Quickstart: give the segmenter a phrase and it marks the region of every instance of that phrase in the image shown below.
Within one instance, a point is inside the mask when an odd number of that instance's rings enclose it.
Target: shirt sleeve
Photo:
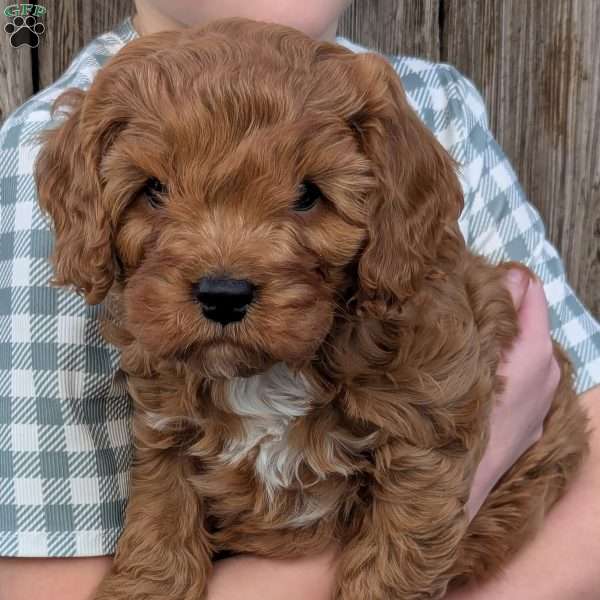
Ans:
[[[97,37],[80,51],[60,78],[16,109],[0,127],[0,556],[35,557],[91,556],[113,554],[122,529],[129,486],[129,470],[133,449],[131,434],[131,404],[124,377],[119,368],[118,350],[106,343],[100,335],[101,306],[89,306],[74,291],[50,285],[53,235],[49,220],[39,209],[32,168],[39,149],[38,132],[51,125],[50,108],[54,99],[68,87],[88,88],[100,67],[136,35],[129,16],[111,31]]]
[[[545,227],[538,211],[528,200],[509,161],[490,131],[484,101],[472,82],[449,65],[440,65],[447,88],[449,110],[454,112],[454,119],[462,124],[461,141],[456,147],[456,155],[462,167],[460,175],[465,193],[465,206],[459,222],[466,241],[471,250],[486,257],[494,263],[511,260],[524,263],[542,279],[549,308],[551,335],[568,352],[576,371],[576,388],[579,395],[600,383],[600,325],[578,298],[566,279],[564,266],[556,249],[546,237]]]
[[[83,299],[70,290],[51,286],[52,269],[49,260],[52,251],[53,235],[48,218],[39,209],[33,174],[34,161],[39,148],[35,134],[50,124],[47,97],[61,91],[53,88],[49,92],[30,100],[6,121],[0,131],[0,556],[79,556],[111,554],[122,529],[123,516],[128,490],[128,473],[132,451],[130,429],[131,407],[124,378],[118,369],[119,353],[100,336],[101,307],[86,305]]]

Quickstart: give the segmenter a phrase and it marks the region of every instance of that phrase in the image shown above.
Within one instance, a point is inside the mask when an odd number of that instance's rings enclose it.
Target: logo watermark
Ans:
[[[3,11],[5,16],[12,20],[4,25],[5,32],[10,35],[10,45],[16,48],[23,46],[34,48],[38,47],[40,38],[45,30],[44,24],[38,21],[38,18],[43,16],[48,12],[44,6],[25,3],[18,3],[6,6]]]

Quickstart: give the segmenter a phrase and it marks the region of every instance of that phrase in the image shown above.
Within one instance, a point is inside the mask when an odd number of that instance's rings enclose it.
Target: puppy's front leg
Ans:
[[[119,540],[111,574],[102,582],[94,600],[200,600],[204,597],[206,586],[211,569],[211,549],[203,523],[203,516],[201,502],[186,479],[190,472],[189,458],[180,454],[178,449],[142,448],[138,447],[132,471],[130,496],[127,507],[124,531]]]
[[[458,546],[465,533],[468,524],[463,508],[467,487],[459,462],[432,450],[410,447],[399,443],[388,445],[377,452],[376,460],[377,466],[370,504],[366,508],[352,537],[342,550],[337,573],[336,600],[429,600],[443,597],[450,577],[449,572],[456,559]]]

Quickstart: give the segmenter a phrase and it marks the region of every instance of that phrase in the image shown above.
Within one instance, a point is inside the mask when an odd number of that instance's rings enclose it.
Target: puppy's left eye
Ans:
[[[305,212],[311,210],[323,196],[319,187],[309,180],[303,180],[298,189],[298,195],[293,206],[294,210],[298,212]]]
[[[149,203],[152,207],[157,208],[163,205],[164,200],[164,196],[168,191],[167,186],[155,177],[147,179],[142,191],[148,198]]]

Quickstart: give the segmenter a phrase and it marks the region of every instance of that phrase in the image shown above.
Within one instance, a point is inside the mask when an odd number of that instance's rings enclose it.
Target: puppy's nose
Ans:
[[[242,320],[246,313],[248,308],[254,297],[255,286],[250,281],[225,278],[219,278],[203,277],[193,285],[193,294],[201,305],[203,314],[207,318],[223,325]]]

